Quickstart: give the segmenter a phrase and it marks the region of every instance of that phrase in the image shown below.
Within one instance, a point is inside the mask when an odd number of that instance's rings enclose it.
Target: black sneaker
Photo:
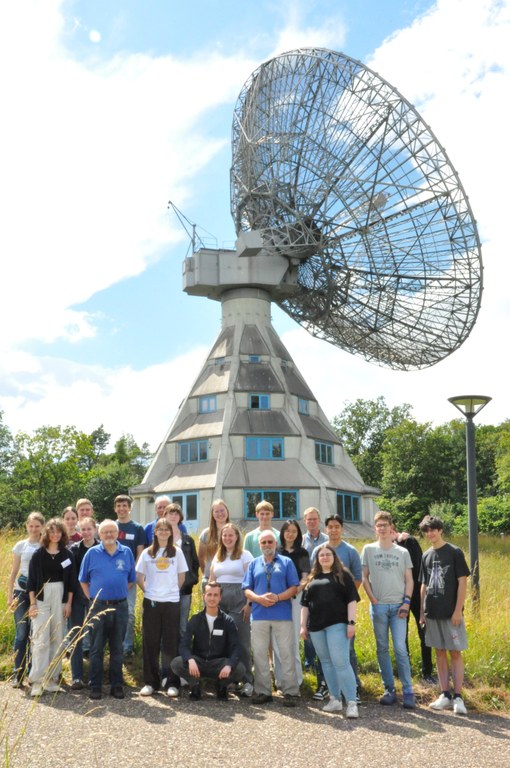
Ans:
[[[89,693],[89,698],[93,700],[100,700],[102,697],[102,692],[100,688],[92,688]]]
[[[218,700],[224,700],[224,701],[228,700],[228,689],[226,685],[219,682],[218,682],[216,686],[216,696]]]
[[[284,694],[283,702],[282,703],[284,707],[295,707],[297,706],[299,697],[295,696],[293,696],[290,694]]]
[[[261,704],[270,703],[274,700],[273,699],[272,695],[271,695],[260,693],[256,694],[252,697],[252,703],[255,704]]]
[[[119,686],[113,686],[111,690],[111,694],[113,698],[119,699],[123,699],[125,698],[125,694],[123,686],[117,685]]]
[[[196,701],[201,699],[202,697],[202,690],[200,684],[201,683],[196,683],[196,684],[192,686],[189,694],[189,698]]]
[[[326,683],[322,682],[317,689],[317,691],[313,694],[312,699],[318,701],[323,701],[328,695],[328,688]]]

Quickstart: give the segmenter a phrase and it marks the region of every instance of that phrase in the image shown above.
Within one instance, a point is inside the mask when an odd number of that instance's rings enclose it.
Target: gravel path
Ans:
[[[357,767],[402,768],[440,764],[464,768],[510,768],[510,716],[470,714],[463,718],[449,712],[435,713],[423,707],[410,712],[398,707],[385,708],[374,702],[361,706],[359,720],[347,721],[340,715],[322,713],[318,703],[307,700],[294,710],[283,708],[277,697],[272,704],[256,707],[249,700],[218,702],[212,694],[198,702],[191,702],[184,696],[175,702],[160,696],[143,699],[131,691],[123,702],[105,696],[100,702],[90,702],[85,691],[45,696],[35,703],[24,691],[12,689],[7,683],[1,683],[0,694],[2,765],[11,768],[123,768],[172,765],[178,768],[232,767],[241,768],[308,768],[312,762],[320,768]],[[9,736],[9,761],[5,757],[5,734]]]

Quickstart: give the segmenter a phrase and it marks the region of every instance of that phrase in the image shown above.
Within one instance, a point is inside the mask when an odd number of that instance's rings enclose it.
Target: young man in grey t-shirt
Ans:
[[[416,705],[412,684],[410,664],[406,644],[406,630],[413,588],[412,561],[407,550],[395,544],[392,540],[392,519],[389,513],[380,511],[375,515],[374,524],[377,541],[364,546],[361,556],[362,564],[362,583],[370,602],[370,613],[376,641],[377,657],[385,691],[379,702],[384,705],[391,705],[397,702],[392,664],[389,649],[389,634],[391,633],[399,678],[402,684],[404,709],[414,709]]]

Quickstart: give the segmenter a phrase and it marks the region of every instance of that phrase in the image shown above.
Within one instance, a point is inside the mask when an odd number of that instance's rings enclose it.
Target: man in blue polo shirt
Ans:
[[[109,644],[110,656],[110,675],[111,695],[119,699],[124,698],[122,670],[123,656],[123,642],[128,622],[128,607],[127,598],[129,590],[135,588],[136,578],[134,558],[130,549],[117,542],[119,531],[116,521],[104,520],[98,527],[100,544],[87,550],[81,566],[79,580],[85,596],[93,601],[90,614],[91,624],[91,644],[89,656],[90,699],[100,699],[102,695],[103,658],[106,640]]]
[[[270,528],[260,533],[259,544],[262,555],[254,559],[248,567],[242,584],[246,598],[252,603],[252,647],[254,662],[254,686],[256,694],[251,701],[256,704],[264,704],[272,701],[272,687],[268,654],[271,646],[271,635],[273,632],[280,652],[281,668],[281,688],[284,694],[283,705],[291,707],[296,706],[299,689],[293,651],[294,645],[293,636],[291,599],[296,595],[299,579],[294,563],[290,559],[276,552],[277,544],[276,536]]]

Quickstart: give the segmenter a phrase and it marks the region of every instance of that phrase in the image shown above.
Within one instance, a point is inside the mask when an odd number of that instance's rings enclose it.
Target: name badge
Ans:
[[[66,568],[71,565],[71,561],[70,559],[66,559],[61,563],[62,567],[62,568]]]
[[[128,540],[134,540],[135,536],[134,534],[130,533],[126,533],[125,539],[126,538]]]
[[[224,632],[222,629],[213,629],[212,635],[221,636],[223,636]]]

